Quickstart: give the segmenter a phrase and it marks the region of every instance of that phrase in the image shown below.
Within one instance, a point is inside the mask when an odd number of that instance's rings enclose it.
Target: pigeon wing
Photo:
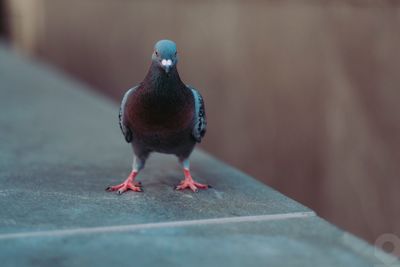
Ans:
[[[196,141],[200,143],[203,136],[205,135],[206,131],[207,122],[206,119],[205,107],[203,99],[200,93],[195,88],[191,86],[187,86],[192,92],[194,98],[195,110],[194,119],[194,123],[193,127],[192,134]]]
[[[138,87],[139,86],[136,86],[130,89],[125,93],[120,106],[119,115],[119,124],[122,132],[125,138],[126,142],[130,143],[132,140],[132,133],[128,126],[125,123],[125,109],[128,98]]]

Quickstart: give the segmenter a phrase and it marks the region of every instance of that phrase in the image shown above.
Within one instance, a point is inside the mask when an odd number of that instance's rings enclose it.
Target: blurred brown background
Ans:
[[[400,234],[400,179],[400,94],[399,90],[400,80],[400,7],[396,1],[311,1],[254,1],[178,1],[102,0],[3,0],[8,19],[2,19],[12,42],[22,53],[45,60],[87,83],[118,102],[126,90],[141,81],[147,71],[154,42],[165,37],[177,41],[180,56],[179,69],[183,80],[200,89],[205,99],[209,123],[209,130],[202,147],[211,153],[317,211],[319,215],[373,243],[380,234],[387,233]]]

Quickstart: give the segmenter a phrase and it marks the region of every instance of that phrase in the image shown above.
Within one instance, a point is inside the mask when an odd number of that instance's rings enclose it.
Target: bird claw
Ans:
[[[175,190],[183,190],[187,188],[192,190],[195,194],[196,193],[200,190],[198,189],[207,189],[212,187],[209,185],[198,183],[192,180],[186,179],[182,181],[181,181],[179,185],[175,186]]]
[[[180,191],[185,189],[185,188],[189,188],[190,187],[186,187],[184,188],[179,186],[180,185],[176,185],[174,188],[175,191]],[[197,193],[199,190],[197,188],[193,189],[190,188],[194,193]]]
[[[143,192],[142,184],[141,182],[135,183],[134,183],[130,181],[125,181],[124,183],[114,186],[107,187],[106,190],[107,192],[117,191],[117,194],[120,195],[125,192],[129,190],[130,190],[138,192]]]

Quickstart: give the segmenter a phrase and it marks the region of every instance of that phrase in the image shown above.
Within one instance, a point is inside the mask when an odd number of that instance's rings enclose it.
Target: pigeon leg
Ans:
[[[132,171],[131,172],[127,178],[123,183],[113,186],[107,187],[106,190],[107,192],[117,191],[118,194],[121,194],[129,190],[135,191],[138,192],[143,192],[141,182],[138,183],[134,182],[135,179],[139,172],[143,167],[144,166],[144,162],[139,159],[139,162],[136,161],[137,157],[134,157],[133,166]]]
[[[183,162],[183,168],[185,177],[184,180],[181,181],[180,184],[175,187],[175,190],[183,190],[187,188],[191,189],[194,192],[198,192],[198,189],[207,189],[212,187],[209,185],[199,183],[194,181],[191,175],[189,168],[189,160],[187,159],[186,158]]]

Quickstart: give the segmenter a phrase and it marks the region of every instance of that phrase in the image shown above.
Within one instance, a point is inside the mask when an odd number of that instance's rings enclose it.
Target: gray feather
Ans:
[[[191,86],[186,86],[191,89],[193,94],[195,106],[195,113],[194,124],[192,132],[192,134],[196,141],[200,143],[202,138],[205,134],[206,132],[206,128],[207,124],[206,119],[205,108],[203,99],[201,95],[195,88]]]
[[[122,132],[125,138],[126,142],[130,143],[132,140],[132,133],[130,129],[126,126],[124,116],[125,108],[127,100],[130,94],[134,92],[138,87],[139,86],[136,86],[130,89],[125,93],[120,106],[119,115],[119,124]]]

